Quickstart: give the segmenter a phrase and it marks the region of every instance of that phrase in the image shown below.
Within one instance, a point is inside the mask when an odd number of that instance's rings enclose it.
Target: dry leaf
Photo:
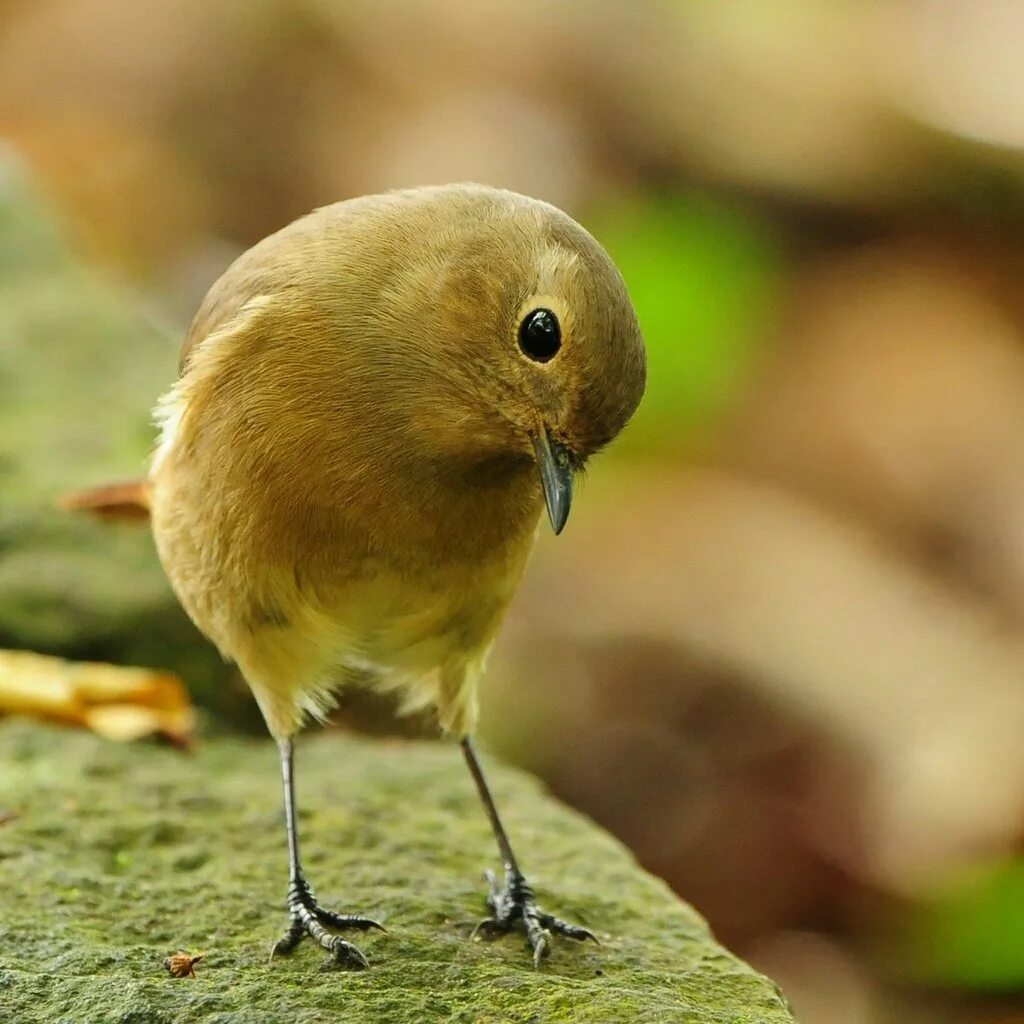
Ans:
[[[164,735],[176,743],[187,744],[193,727],[193,712],[187,692],[179,679],[172,674],[148,669],[116,666],[102,663],[76,663],[29,652],[0,650],[0,714],[22,714],[84,726],[108,738],[127,741],[154,734]]]
[[[201,953],[193,956],[183,952],[178,952],[165,959],[164,965],[171,975],[176,978],[189,977],[195,977],[195,964],[202,960],[205,955]]]

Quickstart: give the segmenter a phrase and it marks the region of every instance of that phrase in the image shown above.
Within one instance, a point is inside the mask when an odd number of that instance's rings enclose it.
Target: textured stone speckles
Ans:
[[[284,924],[285,852],[275,750],[268,741],[212,741],[191,755],[150,745],[117,746],[82,733],[11,721],[0,723],[0,806],[17,815],[0,829],[0,1002],[6,1018],[29,1024],[161,1024],[270,1024],[288,1022],[519,1024],[670,1022],[689,1024],[780,1024],[793,1020],[775,986],[715,945],[700,918],[636,865],[619,843],[546,796],[523,774],[492,766],[495,789],[538,895],[552,911],[584,922],[599,935],[602,947],[560,941],[540,972],[533,969],[525,939],[517,934],[488,943],[468,941],[469,928],[484,913],[482,868],[498,866],[487,824],[455,748],[444,744],[376,742],[316,733],[303,737],[297,756],[301,822],[310,881],[326,904],[375,916],[390,932],[357,936],[373,967],[359,974],[323,968],[323,955],[307,942],[290,957],[269,962],[268,949]],[[162,962],[178,949],[203,950],[202,970],[188,980],[171,979]]]

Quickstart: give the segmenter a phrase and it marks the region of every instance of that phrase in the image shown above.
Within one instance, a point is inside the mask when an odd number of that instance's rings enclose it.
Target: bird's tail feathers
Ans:
[[[58,506],[68,511],[88,513],[104,519],[139,520],[149,519],[151,491],[149,481],[144,478],[75,491],[62,495],[58,500]]]

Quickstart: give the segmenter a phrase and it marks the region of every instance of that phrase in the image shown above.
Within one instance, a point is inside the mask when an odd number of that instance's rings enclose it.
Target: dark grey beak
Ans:
[[[561,534],[569,515],[572,497],[572,467],[568,451],[562,444],[549,438],[546,429],[534,437],[533,442],[550,521],[555,535]]]

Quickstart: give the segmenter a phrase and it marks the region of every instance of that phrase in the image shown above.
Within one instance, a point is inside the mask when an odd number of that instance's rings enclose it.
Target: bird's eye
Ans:
[[[527,314],[520,325],[518,338],[520,347],[524,354],[534,361],[547,362],[557,354],[561,345],[561,331],[557,317],[550,309],[538,308]]]

